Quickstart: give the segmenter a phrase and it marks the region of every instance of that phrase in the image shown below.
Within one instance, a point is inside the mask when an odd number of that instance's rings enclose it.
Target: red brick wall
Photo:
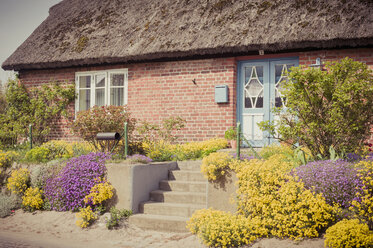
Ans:
[[[236,85],[236,64],[234,59],[231,58],[227,59],[216,59],[172,62],[129,65],[128,104],[131,112],[137,119],[158,123],[163,119],[173,116],[182,116],[186,121],[186,127],[183,133],[184,140],[202,140],[219,136],[223,136],[226,129],[235,124],[235,105],[236,101],[235,97]],[[229,103],[225,104],[217,104],[214,99],[215,89],[215,85],[227,84],[229,88]]]
[[[121,68],[128,68],[128,106],[134,118],[160,124],[160,121],[171,116],[180,116],[186,119],[186,125],[181,137],[183,141],[202,140],[218,136],[222,137],[225,130],[236,122],[236,90],[237,60],[263,59],[277,57],[287,57],[298,56],[301,65],[309,65],[314,63],[317,57],[321,58],[322,62],[329,60],[337,60],[347,56],[366,63],[373,69],[373,49],[365,48],[363,49],[326,50],[271,55],[238,57],[234,58],[228,58],[163,62],[128,64],[109,66],[74,68],[51,70],[20,71],[20,79],[28,86],[37,86],[51,81],[68,82],[73,83],[75,76],[75,72]],[[56,126],[51,135],[53,139],[59,138],[71,140],[76,139],[69,131],[67,120],[61,120]],[[214,87],[225,83],[229,88],[229,104],[218,104],[214,102]],[[74,112],[73,104],[69,109]],[[192,83],[195,78],[196,84]],[[373,134],[371,140],[373,143]]]
[[[78,70],[70,69],[27,71],[20,71],[20,78],[27,87],[42,85],[51,81],[70,82],[74,81],[76,71],[84,71],[120,68],[128,68],[128,106],[132,116],[140,121],[145,120],[152,123],[158,123],[171,116],[182,116],[186,121],[186,126],[180,138],[184,141],[204,140],[218,136],[222,137],[226,129],[235,124],[236,112],[235,106],[236,100],[235,96],[236,88],[236,63],[234,58],[226,58],[222,59],[214,59],[150,63],[82,68]],[[227,84],[229,88],[229,103],[223,104],[218,104],[214,102],[215,85]],[[73,140],[73,136],[68,130],[67,120],[62,119],[50,136],[54,139],[59,138]],[[71,106],[71,111],[74,112],[74,106]]]

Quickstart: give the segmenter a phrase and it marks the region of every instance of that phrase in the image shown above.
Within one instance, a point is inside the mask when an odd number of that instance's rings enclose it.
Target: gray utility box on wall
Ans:
[[[218,103],[228,103],[228,86],[226,85],[218,85],[216,86],[215,87],[215,102]]]

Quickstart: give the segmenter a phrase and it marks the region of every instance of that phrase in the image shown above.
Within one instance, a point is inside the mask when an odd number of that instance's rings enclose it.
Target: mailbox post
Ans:
[[[121,138],[124,138],[125,145],[124,154],[125,159],[127,158],[128,152],[128,124],[126,121],[124,124],[124,130],[122,137],[119,133],[115,132],[109,132],[97,133],[96,138],[96,140],[101,141],[108,141],[112,140],[116,141],[115,145],[112,147],[111,151],[112,153],[119,142]]]

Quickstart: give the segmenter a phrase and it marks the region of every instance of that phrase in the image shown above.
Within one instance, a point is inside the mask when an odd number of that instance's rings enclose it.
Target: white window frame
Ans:
[[[96,87],[95,76],[100,75],[105,75],[105,104],[106,106],[110,105],[110,88],[123,88],[119,86],[110,87],[110,74],[124,74],[124,95],[123,104],[126,105],[128,101],[128,69],[124,69],[120,69],[102,70],[91,71],[77,72],[75,74],[75,84],[77,96],[75,103],[75,114],[80,111],[79,106],[80,99],[79,90],[80,90],[79,86],[80,82],[79,81],[79,77],[84,76],[91,76],[90,99],[90,109],[97,104],[95,104],[96,100],[95,98],[96,94]]]

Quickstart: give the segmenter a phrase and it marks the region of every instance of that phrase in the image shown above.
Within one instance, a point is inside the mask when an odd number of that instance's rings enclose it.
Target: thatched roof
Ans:
[[[306,49],[316,49],[346,47],[364,47],[373,45],[373,0],[220,0],[65,0],[49,9],[50,15],[33,33],[1,66],[5,69],[32,69],[144,61],[199,57],[240,55],[253,53],[257,54],[259,49],[268,53]]]

